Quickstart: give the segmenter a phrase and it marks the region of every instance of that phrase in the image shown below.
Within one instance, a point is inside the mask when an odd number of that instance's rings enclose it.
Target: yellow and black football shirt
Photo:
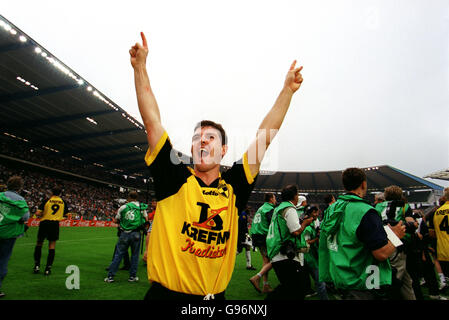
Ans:
[[[429,217],[429,221],[428,223],[429,229],[435,230],[437,241],[437,259],[443,261],[449,261],[449,201],[447,201]]]
[[[58,196],[52,196],[48,199],[44,200],[38,208],[38,210],[43,212],[42,216],[39,221],[51,220],[49,221],[59,221],[63,220],[64,216],[68,211],[67,207],[63,200]]]
[[[251,176],[246,153],[241,161],[234,163],[230,169],[223,173],[208,187],[203,181],[195,176],[194,170],[178,160],[166,132],[152,151],[148,150],[145,159],[154,181],[156,196],[158,202],[149,241],[147,266],[149,280],[154,281],[173,291],[197,295],[217,294],[225,290],[231,278],[235,263],[238,229],[238,210],[244,209],[255,183],[255,177]]]

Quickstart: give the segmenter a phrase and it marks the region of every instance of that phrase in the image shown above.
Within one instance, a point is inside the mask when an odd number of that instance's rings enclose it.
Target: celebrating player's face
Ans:
[[[212,127],[203,127],[201,128],[197,128],[192,138],[192,148],[191,150],[194,164],[199,171],[206,171],[220,164],[221,160],[224,155],[225,151],[224,147],[222,145],[220,133],[218,130]]]

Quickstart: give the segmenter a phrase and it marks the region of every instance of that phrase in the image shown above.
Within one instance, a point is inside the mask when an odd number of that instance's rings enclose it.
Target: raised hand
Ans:
[[[284,87],[291,89],[293,93],[297,91],[300,87],[303,81],[303,78],[300,72],[303,68],[303,66],[299,67],[300,68],[295,68],[296,62],[296,60],[294,60],[288,72],[285,80]]]
[[[144,66],[146,65],[146,60],[148,53],[148,47],[146,38],[143,32],[140,33],[142,40],[142,45],[138,43],[135,44],[129,51],[131,64],[133,68]]]

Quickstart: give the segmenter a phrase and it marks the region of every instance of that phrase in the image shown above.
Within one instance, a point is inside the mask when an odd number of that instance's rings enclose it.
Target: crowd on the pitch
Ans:
[[[345,274],[345,265],[352,269],[352,264],[358,263],[356,255],[349,257],[347,262],[329,261],[329,251],[343,251],[337,246],[333,248],[329,230],[324,227],[327,233],[322,235],[322,228],[327,218],[328,224],[336,210],[336,199],[341,204],[346,197],[358,197],[350,191],[341,197],[330,194],[321,199],[328,205],[322,211],[319,206],[308,202],[305,196],[296,194],[296,186],[285,187],[279,200],[273,192],[265,194],[265,203],[257,209],[254,215],[249,212],[253,210],[249,207],[241,214],[239,235],[239,252],[246,248],[247,269],[256,270],[251,263],[251,249],[259,251],[263,259],[263,265],[257,274],[250,278],[250,282],[259,293],[266,294],[266,299],[290,299],[294,296],[300,299],[316,296],[320,300],[336,299],[377,300],[448,300],[445,296],[449,284],[448,279],[447,261],[442,253],[438,254],[437,250],[446,251],[442,238],[435,234],[434,217],[436,211],[444,205],[449,206],[449,188],[446,189],[438,204],[425,215],[421,209],[412,210],[401,188],[397,186],[385,187],[385,192],[376,194],[373,203],[369,203],[361,198],[356,201],[363,201],[363,206],[375,216],[381,217],[383,225],[398,230],[400,224],[403,231],[396,231],[403,243],[390,251],[384,262],[373,259],[375,266],[385,264],[385,282],[377,283],[378,290],[366,290],[365,283],[361,286],[348,276],[346,280],[342,275],[335,275],[335,271]],[[283,244],[289,239],[298,242],[294,251],[288,258],[288,249],[278,248],[273,243],[275,237],[280,237],[278,244]],[[275,290],[270,286],[268,272],[273,268],[280,284]],[[289,226],[296,219],[302,227],[295,235]],[[366,246],[370,242],[363,239],[361,251],[365,251],[368,257],[377,250],[369,251]],[[284,221],[285,232],[279,226],[279,220]],[[290,208],[293,214],[288,217],[285,211]],[[289,199],[286,195],[289,188],[293,190]],[[370,229],[370,224],[373,219],[364,222]],[[358,232],[354,237],[364,238]],[[364,281],[368,286],[369,276]],[[344,247],[344,241],[337,244]],[[248,239],[248,235],[252,236],[252,241]],[[334,276],[329,276],[334,271]],[[386,248],[389,244],[379,250]],[[363,255],[359,252],[357,256]]]

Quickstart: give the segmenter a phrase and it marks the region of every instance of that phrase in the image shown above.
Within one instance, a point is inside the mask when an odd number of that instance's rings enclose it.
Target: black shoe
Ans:
[[[4,292],[0,292],[0,298],[1,298],[5,297],[5,293]]]
[[[34,265],[33,272],[35,274],[36,274],[40,272],[40,267],[36,265],[35,267]]]
[[[44,274],[47,276],[51,274],[51,268],[49,267],[48,266],[45,270]]]
[[[245,268],[248,270],[255,270],[257,269],[252,266],[250,266]]]

